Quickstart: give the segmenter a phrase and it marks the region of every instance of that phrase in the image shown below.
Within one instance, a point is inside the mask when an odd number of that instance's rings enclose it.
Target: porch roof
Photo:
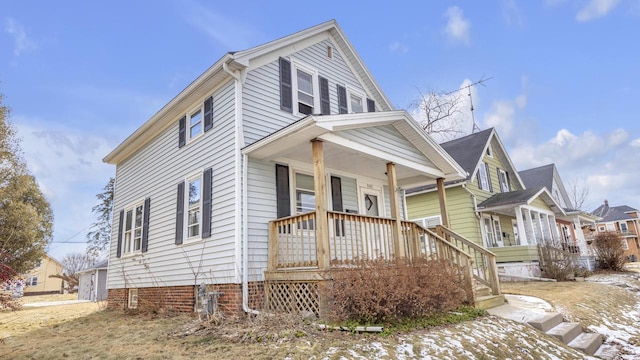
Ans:
[[[492,196],[478,205],[478,211],[491,211],[511,213],[515,207],[523,205],[529,205],[538,197],[542,199],[556,215],[566,215],[564,209],[558,204],[545,187],[533,188],[503,193],[498,193]]]
[[[316,139],[325,142],[324,153],[325,166],[329,169],[344,171],[386,181],[386,163],[396,163],[398,185],[404,187],[432,183],[438,178],[449,180],[458,180],[466,178],[467,174],[440,146],[419,127],[406,111],[393,111],[332,115],[310,115],[243,148],[242,152],[254,158],[265,160],[291,159],[307,163],[313,163],[310,141]],[[408,156],[401,151],[393,151],[387,146],[382,146],[374,140],[366,142],[349,138],[341,132],[381,126],[392,126],[419,152],[420,158]]]

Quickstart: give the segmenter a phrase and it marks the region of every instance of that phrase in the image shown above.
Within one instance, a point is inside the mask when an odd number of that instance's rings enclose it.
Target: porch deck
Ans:
[[[267,295],[267,306],[274,310],[290,312],[311,311],[320,315],[323,311],[318,289],[330,278],[330,271],[341,268],[361,266],[364,260],[374,259],[388,261],[401,258],[411,261],[417,258],[445,260],[459,269],[458,276],[473,287],[478,284],[486,285],[493,295],[500,295],[495,255],[461,236],[443,227],[439,227],[436,233],[413,222],[386,218],[328,211],[323,224],[319,224],[316,211],[271,221],[269,225],[269,252],[268,267],[265,273],[265,287]],[[324,226],[327,234],[322,238],[317,230]],[[474,300],[473,294],[468,294],[470,302]]]

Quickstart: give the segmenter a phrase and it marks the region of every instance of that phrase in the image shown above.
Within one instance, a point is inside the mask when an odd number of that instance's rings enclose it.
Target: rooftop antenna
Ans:
[[[470,102],[470,109],[472,117],[473,126],[472,127],[472,133],[475,133],[477,131],[481,131],[475,120],[471,89],[474,86],[481,85],[486,87],[485,82],[492,79],[492,77],[485,78],[484,74],[480,80],[466,86],[461,87],[456,90],[450,91],[444,95],[449,95],[453,93],[458,92],[465,89],[468,89],[468,94]]]

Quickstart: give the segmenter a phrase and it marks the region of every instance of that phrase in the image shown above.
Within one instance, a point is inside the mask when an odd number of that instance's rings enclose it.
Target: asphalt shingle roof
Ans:
[[[553,185],[553,176],[554,164],[549,164],[540,167],[519,171],[519,174],[526,188],[533,188],[546,187],[550,192]]]
[[[637,210],[626,205],[618,206],[608,206],[608,204],[603,204],[593,211],[592,210],[592,214],[598,216],[603,219],[598,222],[610,222],[617,221],[635,219],[630,215],[625,212],[632,211],[637,211]]]
[[[537,188],[529,188],[522,190],[513,191],[505,193],[497,193],[486,200],[479,204],[478,203],[478,208],[487,208],[505,205],[513,205],[525,203],[529,200],[543,188],[539,187]]]

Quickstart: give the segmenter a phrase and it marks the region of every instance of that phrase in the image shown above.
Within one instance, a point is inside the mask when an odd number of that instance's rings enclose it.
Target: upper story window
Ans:
[[[186,114],[178,121],[178,148],[182,147],[195,138],[213,128],[213,96],[210,96],[203,101],[199,106]]]
[[[490,143],[487,147],[486,154],[487,156],[492,157],[493,157],[493,153],[491,144]]]
[[[314,105],[314,83],[313,79],[314,77],[311,73],[304,71],[298,68],[296,73],[297,81],[297,96],[298,112],[302,114],[308,115],[313,113]]]
[[[36,268],[40,268],[42,265],[42,259],[40,259],[36,262],[35,266]]]
[[[33,276],[27,280],[27,285],[30,286],[36,286],[38,283],[38,278],[37,276]]]
[[[189,139],[193,139],[194,138],[202,133],[202,109],[198,109],[190,114],[189,133]]]
[[[628,230],[628,228],[626,222],[621,222],[619,223],[620,231],[625,232],[629,231]]]
[[[510,191],[510,187],[508,173],[505,171],[501,169],[497,169],[498,178],[500,186],[501,192],[508,192]]]
[[[489,168],[488,164],[484,162],[481,162],[478,169],[477,178],[478,182],[478,186],[481,190],[492,191],[491,178],[490,180]]]
[[[360,113],[364,111],[364,101],[363,97],[357,94],[351,92],[350,97],[350,112],[353,113]]]

